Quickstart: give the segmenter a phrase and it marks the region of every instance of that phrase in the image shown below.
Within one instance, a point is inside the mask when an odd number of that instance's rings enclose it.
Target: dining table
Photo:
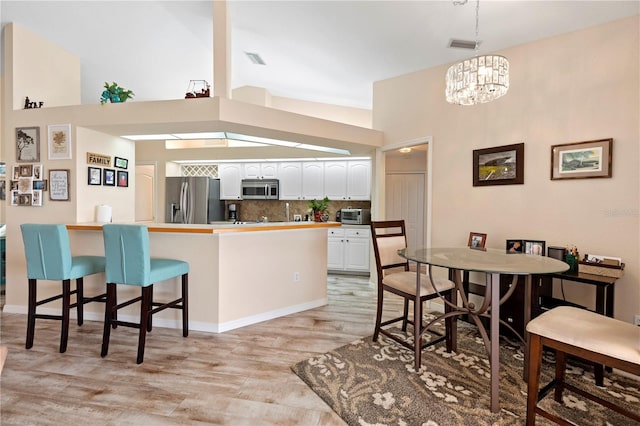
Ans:
[[[398,251],[399,256],[418,264],[416,276],[416,293],[420,290],[422,265],[426,265],[428,278],[434,289],[433,276],[433,267],[440,267],[448,269],[450,279],[454,282],[458,295],[458,302],[454,304],[450,302],[442,295],[442,299],[447,307],[439,319],[464,315],[468,315],[477,326],[485,344],[490,364],[490,408],[492,413],[500,412],[499,395],[499,341],[500,305],[512,295],[518,283],[518,276],[525,276],[524,307],[524,317],[525,325],[531,318],[531,291],[532,275],[559,273],[569,269],[569,265],[559,260],[543,256],[518,253],[510,253],[504,250],[466,247],[442,248],[408,247]],[[481,297],[481,302],[477,304],[471,301],[464,288],[461,276],[463,271],[486,273],[486,282],[484,293]],[[512,276],[512,283],[504,294],[500,295],[500,278],[503,274]],[[526,366],[528,358],[528,336],[520,336],[525,344],[523,377],[526,382]],[[489,317],[489,335],[481,319]]]

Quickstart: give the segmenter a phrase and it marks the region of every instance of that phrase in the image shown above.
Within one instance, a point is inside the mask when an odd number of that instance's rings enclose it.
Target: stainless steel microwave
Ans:
[[[276,179],[245,179],[241,181],[242,191],[242,199],[247,200],[279,200],[279,181]]]
[[[353,208],[349,209],[341,209],[341,222],[344,224],[356,224],[360,225],[369,224],[371,220],[371,216],[370,209]]]

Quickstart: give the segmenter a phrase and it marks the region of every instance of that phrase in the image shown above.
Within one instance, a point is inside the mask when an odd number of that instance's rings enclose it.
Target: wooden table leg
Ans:
[[[496,273],[487,274],[487,281],[491,286],[491,315],[490,324],[491,328],[490,341],[490,372],[491,394],[491,410],[494,414],[500,411],[499,396],[499,335],[500,281],[500,274]]]

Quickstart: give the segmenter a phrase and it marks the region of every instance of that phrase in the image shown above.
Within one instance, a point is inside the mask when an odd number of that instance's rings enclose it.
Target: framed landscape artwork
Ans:
[[[524,184],[524,143],[473,150],[473,186],[507,185],[512,184]]]
[[[613,138],[597,140],[557,145],[551,146],[551,180],[590,178],[612,178],[612,152]]]

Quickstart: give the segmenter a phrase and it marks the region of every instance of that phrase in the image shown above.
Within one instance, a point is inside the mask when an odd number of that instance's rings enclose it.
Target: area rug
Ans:
[[[295,364],[291,369],[348,424],[353,426],[382,425],[413,425],[436,426],[461,425],[523,425],[526,417],[526,383],[522,380],[523,362],[523,348],[519,343],[501,339],[500,413],[490,413],[490,391],[488,358],[482,340],[475,327],[458,320],[458,352],[447,353],[442,342],[423,351],[423,367],[418,374],[413,369],[413,353],[381,335],[376,343],[369,336],[329,352]],[[575,385],[588,389],[604,399],[612,400],[636,412],[640,412],[640,382],[617,374],[605,374],[604,388],[596,387],[591,367],[574,362],[567,367],[567,380]],[[634,421],[604,408],[580,396],[565,390],[562,404],[553,401],[552,391],[540,404],[546,409],[571,420],[580,425],[634,425]],[[545,354],[542,383],[547,383],[553,375],[553,354]],[[537,425],[552,424],[538,415]],[[404,333],[397,329],[396,334],[411,339]]]

